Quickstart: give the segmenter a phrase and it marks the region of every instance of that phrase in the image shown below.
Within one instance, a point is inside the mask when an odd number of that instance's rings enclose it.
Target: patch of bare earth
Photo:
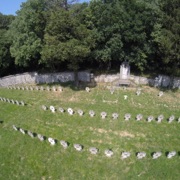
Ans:
[[[95,131],[101,134],[104,133],[105,134],[109,133],[113,133],[115,135],[122,137],[127,137],[134,138],[135,136],[135,135],[130,133],[126,131],[117,131],[107,130],[100,128],[94,128],[90,127],[89,129],[92,131]]]

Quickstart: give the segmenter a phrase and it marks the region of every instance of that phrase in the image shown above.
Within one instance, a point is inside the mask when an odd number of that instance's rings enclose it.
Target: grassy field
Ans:
[[[27,104],[24,106],[19,106],[15,104],[0,101],[0,180],[27,179],[42,180],[50,179],[54,180],[59,179],[67,180],[72,179],[88,179],[92,180],[107,179],[116,179],[120,180],[129,179],[150,179],[162,180],[166,179],[171,180],[180,179],[180,123],[176,122],[180,115],[180,91],[164,91],[163,97],[158,97],[159,90],[146,86],[142,88],[142,93],[137,97],[135,88],[120,89],[116,89],[112,95],[103,83],[91,89],[90,94],[83,90],[75,90],[69,85],[65,86],[63,92],[19,90],[3,88],[0,89],[0,97],[18,100],[22,100]],[[24,136],[21,132],[13,130],[12,125],[46,136],[54,138],[58,140],[56,146],[51,146],[47,140],[41,142],[37,137],[33,138],[26,134]],[[67,110],[67,108],[71,108],[76,112],[71,117],[67,112],[63,113],[58,112],[52,113],[49,109],[46,111],[42,110],[42,105],[48,106],[52,105],[57,108],[62,107]],[[164,120],[158,124],[154,119],[151,123],[146,120],[149,115],[156,117],[161,114],[165,116]],[[120,156],[123,151],[127,151],[131,152],[131,156],[123,161]],[[140,160],[136,158],[136,153],[141,151],[147,152],[147,156]],[[152,153],[157,151],[162,151],[162,156],[156,160],[152,160]],[[76,143],[82,144],[84,148],[82,152],[76,151],[72,145]],[[111,158],[105,157],[104,150],[110,149],[115,153]],[[177,155],[171,159],[167,159],[166,154],[169,151],[176,151]],[[89,147],[96,147],[100,150],[97,155],[90,154]],[[69,142],[69,146],[66,150],[60,145],[59,140],[63,140]],[[124,115],[129,112],[132,116],[129,121],[124,121]],[[94,110],[97,115],[93,118],[88,115],[89,110]],[[143,115],[143,120],[139,121],[135,120],[136,115],[140,113]],[[115,111],[119,114],[118,120],[112,120],[112,115]],[[167,119],[173,114],[176,118],[172,123],[168,123]],[[101,119],[100,114],[104,110],[107,114],[107,119]],[[81,118],[77,113],[77,109],[82,109],[85,113]],[[127,100],[124,100],[124,95],[128,96]]]

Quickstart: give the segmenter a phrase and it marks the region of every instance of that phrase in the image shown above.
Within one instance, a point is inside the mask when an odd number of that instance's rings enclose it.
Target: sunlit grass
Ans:
[[[3,97],[16,100],[22,100],[28,105],[24,106],[20,106],[0,101],[0,120],[3,121],[0,125],[0,179],[140,179],[180,179],[179,171],[180,159],[179,154],[172,159],[166,159],[165,152],[174,150],[180,152],[180,136],[179,132],[180,128],[180,123],[177,123],[177,119],[180,115],[180,92],[165,91],[163,97],[158,97],[159,90],[148,87],[142,87],[142,92],[140,96],[136,96],[136,88],[120,89],[116,89],[114,94],[111,94],[109,90],[103,85],[98,85],[88,93],[84,90],[74,90],[69,86],[64,87],[64,92],[15,90],[0,88],[0,96]],[[54,146],[50,146],[49,141],[40,142],[37,137],[33,138],[29,136],[13,130],[12,125],[15,125],[24,129],[50,137],[57,139],[58,143]],[[58,107],[62,107],[66,110],[63,114],[59,112],[53,113],[49,110],[45,111],[42,110],[42,105]],[[161,114],[165,116],[164,120],[159,125],[155,120],[149,123],[146,120],[149,115],[156,117]],[[156,151],[160,151],[164,154],[158,160],[152,160],[151,153]],[[146,151],[147,157],[138,161],[135,154],[140,151]],[[85,147],[82,152],[77,152],[73,147],[74,142],[81,144]],[[122,151],[128,151],[132,153],[128,159],[124,160],[120,159]],[[111,158],[107,158],[104,154],[104,149],[112,149],[114,154]],[[97,147],[99,151],[98,155],[91,155],[89,151],[89,147]],[[59,140],[64,140],[70,142],[69,146],[66,150],[60,145]],[[124,113],[131,113],[132,118],[128,121],[124,120]],[[143,120],[137,122],[135,118],[140,112],[143,116]],[[167,120],[172,115],[176,116],[176,120],[169,124]],[[112,115],[115,111],[119,114],[118,120],[112,120]],[[66,112],[69,107],[75,111],[75,114],[71,116]],[[104,110],[107,114],[107,119],[101,119],[100,114]],[[81,118],[77,113],[77,109],[81,109],[85,112]],[[96,114],[93,118],[89,116],[89,110],[94,110]],[[127,100],[124,100],[124,95],[128,96]]]

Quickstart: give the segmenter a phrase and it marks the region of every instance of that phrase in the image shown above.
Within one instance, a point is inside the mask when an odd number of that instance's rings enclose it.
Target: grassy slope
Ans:
[[[166,119],[173,114],[178,118],[180,115],[180,92],[165,92],[164,96],[160,98],[157,96],[158,90],[147,87],[143,87],[143,93],[139,96],[135,95],[135,89],[131,89],[125,90],[121,89],[116,91],[112,96],[109,91],[102,86],[98,86],[89,93],[82,91],[74,91],[67,86],[63,92],[31,91],[0,89],[0,96],[16,100],[24,100],[28,105],[24,107],[15,105],[0,101],[0,120],[4,120],[0,127],[0,179],[180,179],[180,156],[177,156],[172,159],[166,159],[165,152],[173,150],[180,151],[180,136],[179,132],[180,126],[176,121],[168,124]],[[61,140],[67,140],[70,144],[69,148],[64,150],[59,143],[55,146],[51,147],[47,141],[41,142],[36,138],[32,139],[30,136],[22,134],[11,129],[13,124],[28,130]],[[85,115],[81,118],[77,114],[70,116],[66,113],[57,112],[54,114],[49,111],[44,111],[40,108],[43,104],[48,106],[52,105],[57,108],[60,107],[66,108],[71,107],[77,111],[80,108],[85,111]],[[154,121],[150,123],[146,122],[145,118],[149,115],[157,116],[162,113],[166,118],[162,123],[158,124]],[[136,160],[135,152],[142,151],[147,152],[147,158],[140,160]],[[125,160],[120,160],[121,151],[129,151],[132,153],[131,157]],[[156,160],[152,160],[151,153],[155,151],[163,151],[163,156]],[[74,150],[73,143],[79,143],[85,146],[83,152],[78,152]],[[99,155],[91,155],[87,149],[92,146],[100,149]],[[104,154],[104,150],[108,148],[112,149],[115,155],[111,158],[107,158]],[[134,117],[139,113],[144,114],[144,121],[136,122]],[[106,111],[109,115],[104,121],[100,117],[100,111]],[[133,118],[129,121],[124,121],[124,113],[131,113]],[[116,120],[112,120],[111,115],[113,112],[118,112],[121,116]],[[96,112],[96,116],[93,118],[89,118],[88,111],[92,109]],[[123,99],[124,94],[128,95],[128,101]]]

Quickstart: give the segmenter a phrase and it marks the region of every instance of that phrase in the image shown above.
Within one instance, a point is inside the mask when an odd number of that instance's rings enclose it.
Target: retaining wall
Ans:
[[[50,83],[74,81],[74,73],[72,72],[49,73],[43,74],[39,74],[36,72],[32,72],[30,73],[26,73],[13,75],[0,78],[0,86],[7,86],[21,84],[33,84]],[[152,79],[144,77],[131,75],[130,80],[134,82],[138,85],[148,85],[158,87],[166,87],[179,88],[180,90],[180,77],[171,77],[163,75],[160,75],[154,79]],[[120,74],[118,73],[116,74],[106,74],[108,75],[103,74],[98,76],[93,77],[95,82],[98,83],[104,82],[107,83],[112,83],[119,80]],[[79,81],[86,82],[91,82],[92,74],[88,71],[80,71],[82,72],[78,72],[78,75]]]

